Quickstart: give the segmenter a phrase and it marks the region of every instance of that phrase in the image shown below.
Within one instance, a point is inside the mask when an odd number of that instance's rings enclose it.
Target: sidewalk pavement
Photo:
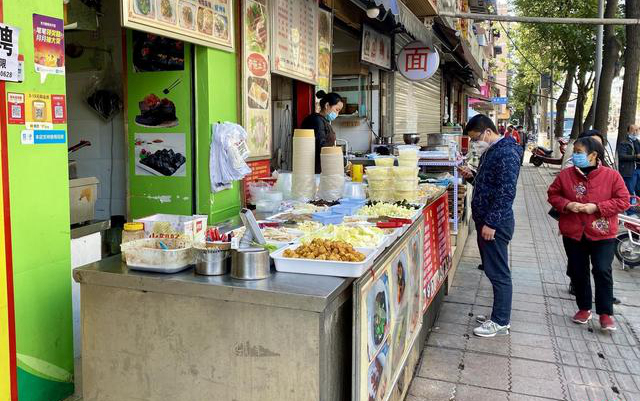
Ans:
[[[515,235],[510,247],[510,261],[513,274],[514,291],[511,335],[486,339],[473,336],[472,329],[477,326],[475,315],[481,314],[490,315],[492,300],[492,288],[489,281],[477,267],[480,261],[474,233],[469,238],[449,295],[445,298],[440,314],[428,339],[416,376],[412,382],[407,401],[542,401],[546,400],[587,401],[640,401],[640,270],[622,271],[619,261],[614,261],[614,294],[624,303],[615,307],[618,330],[612,334],[601,332],[597,318],[586,326],[575,325],[571,320],[576,308],[574,299],[567,291],[566,258],[555,220],[547,216],[546,190],[559,169],[528,166],[522,168],[514,210],[516,217]]]

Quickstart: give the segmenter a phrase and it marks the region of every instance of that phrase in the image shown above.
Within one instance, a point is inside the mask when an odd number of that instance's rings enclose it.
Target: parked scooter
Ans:
[[[640,265],[640,219],[622,214],[620,214],[619,219],[622,224],[624,229],[617,237],[617,242],[615,250],[615,256],[623,264],[623,269],[634,268]]]
[[[552,157],[553,150],[546,148],[542,146],[537,146],[532,150],[532,154],[530,158],[529,162],[533,164],[534,166],[539,167],[544,163],[554,165],[562,165],[563,156],[569,143],[568,139],[563,138],[559,138],[558,141],[560,146],[560,150],[561,154],[559,158]]]

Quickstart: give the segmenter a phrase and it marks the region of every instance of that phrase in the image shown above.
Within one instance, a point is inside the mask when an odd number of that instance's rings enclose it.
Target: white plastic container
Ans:
[[[194,263],[194,255],[191,241],[175,239],[148,239],[135,240],[121,245],[121,249],[124,254],[127,265],[130,269],[162,273],[175,273],[185,269]],[[169,249],[162,249],[159,242],[163,242]]]
[[[370,268],[373,266],[375,259],[383,249],[378,250],[370,248],[354,248],[358,251],[362,253],[367,257],[363,262],[347,262],[327,261],[306,259],[284,258],[283,253],[288,249],[297,249],[299,245],[295,244],[281,249],[271,254],[271,258],[274,259],[276,270],[282,272],[341,277],[359,277]]]
[[[368,179],[379,179],[377,180],[384,179],[389,179],[390,177],[391,167],[374,166],[370,166],[366,168],[366,172]]]
[[[389,167],[393,166],[395,161],[395,157],[393,156],[379,156],[374,159],[375,163],[376,166],[385,167]]]

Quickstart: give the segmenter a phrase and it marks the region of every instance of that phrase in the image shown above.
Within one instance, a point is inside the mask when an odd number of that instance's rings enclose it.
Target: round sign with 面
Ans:
[[[419,81],[427,79],[434,75],[439,67],[440,59],[439,54],[434,47],[426,45],[418,40],[405,45],[397,57],[397,69],[404,77],[412,81]]]

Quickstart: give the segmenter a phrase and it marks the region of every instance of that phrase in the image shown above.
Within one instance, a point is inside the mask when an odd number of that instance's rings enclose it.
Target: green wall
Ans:
[[[158,213],[192,215],[192,192],[192,165],[191,154],[193,145],[191,135],[192,130],[191,77],[192,60],[191,55],[191,45],[185,44],[184,70],[180,71],[145,72],[135,72],[133,67],[132,54],[133,50],[132,41],[132,30],[127,30],[127,82],[129,157],[130,218],[134,219]],[[143,133],[152,133],[184,135],[186,144],[186,176],[168,176],[136,175],[136,160],[135,147],[136,135]],[[135,123],[135,117],[140,114],[139,103],[143,98],[152,93],[161,98],[166,97],[175,104],[178,121],[178,125],[171,128],[143,127]],[[169,94],[163,94],[163,89],[172,85],[178,79],[182,79],[181,83],[171,90]]]
[[[224,122],[238,122],[237,97],[237,67],[236,54],[199,46],[196,46],[196,83],[197,105],[197,133],[196,137],[197,145],[197,213],[209,215],[209,224],[213,224],[237,215],[241,206],[240,189],[241,185],[236,182],[231,189],[213,194],[210,189],[209,168],[209,160],[212,126],[219,121]]]
[[[16,340],[18,367],[18,388],[20,401],[56,401],[73,393],[73,353],[72,330],[69,208],[69,193],[66,144],[48,145],[21,145],[20,134],[25,127],[21,125],[8,125],[9,176],[15,304]],[[34,70],[33,53],[32,13],[62,18],[63,12],[62,1],[38,1],[4,0],[4,22],[20,28],[19,52],[24,55],[24,83],[6,83],[7,92],[35,92],[65,95],[65,77],[61,75],[48,75],[44,84],[40,84],[40,77]],[[66,129],[66,125],[55,125],[54,129]]]

